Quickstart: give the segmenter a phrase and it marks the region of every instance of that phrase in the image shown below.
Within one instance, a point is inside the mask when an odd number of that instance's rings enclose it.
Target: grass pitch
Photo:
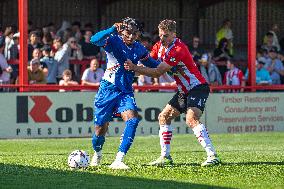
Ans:
[[[92,155],[91,139],[44,139],[10,140],[0,140],[0,189],[5,188],[9,189],[14,188],[72,188],[121,188],[125,189],[142,188],[164,189],[169,188],[272,188],[284,188],[284,133],[263,133],[259,134],[210,134],[213,142],[222,160],[223,164],[219,166],[206,168],[199,167],[204,160],[205,153],[192,134],[188,135],[175,135],[172,144],[172,155],[175,165],[172,167],[152,167],[146,166],[147,163],[157,158],[160,152],[159,141],[158,136],[136,137],[132,147],[125,159],[126,164],[133,169],[125,171],[108,169],[108,165],[114,160],[119,143],[119,137],[108,137],[104,147],[104,154],[103,165],[98,168],[90,168],[86,170],[71,171],[67,165],[67,158],[70,152],[76,149],[83,149]]]

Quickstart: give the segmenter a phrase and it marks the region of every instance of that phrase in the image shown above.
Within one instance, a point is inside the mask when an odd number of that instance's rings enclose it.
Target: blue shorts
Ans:
[[[110,89],[100,88],[98,92],[95,97],[94,106],[94,124],[98,126],[103,126],[105,123],[110,121],[115,114],[125,112],[123,111],[129,110],[133,110],[137,111],[137,106],[135,101],[133,92],[129,93],[125,93],[120,91],[116,91],[115,89]]]

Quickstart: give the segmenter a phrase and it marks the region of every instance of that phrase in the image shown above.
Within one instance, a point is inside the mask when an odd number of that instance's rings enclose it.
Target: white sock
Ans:
[[[122,152],[119,151],[116,156],[116,157],[115,161],[119,161],[122,162],[125,155],[125,154],[126,153]]]
[[[171,125],[160,125],[160,129],[159,133],[161,149],[161,156],[169,156],[170,154],[170,144],[172,137],[172,130],[173,130]]]
[[[102,150],[98,151],[100,152],[96,152],[97,157],[98,156],[102,156]]]
[[[216,152],[214,148],[210,138],[209,137],[208,132],[206,128],[203,124],[199,123],[201,124],[199,124],[193,128],[192,129],[194,133],[198,140],[198,141],[205,150],[207,154],[207,156],[216,155]]]

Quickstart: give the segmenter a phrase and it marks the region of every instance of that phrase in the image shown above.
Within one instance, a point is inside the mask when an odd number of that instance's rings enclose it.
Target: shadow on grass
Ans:
[[[15,165],[7,164],[0,163],[0,188],[7,188],[11,189],[16,188],[38,188],[42,189],[47,188],[91,188],[110,189],[114,188],[132,189],[139,188],[156,189],[163,188],[161,189],[172,188],[180,188],[178,189],[187,188],[227,188],[209,185],[196,184],[192,183],[184,183],[172,181],[153,180],[151,179],[139,178],[123,176],[116,176],[104,174],[93,173],[85,171],[65,171],[57,170],[46,168],[42,168],[19,165]],[[120,173],[117,171],[118,175]]]
[[[242,162],[232,163],[222,162],[222,165],[229,166],[234,166],[249,165],[284,165],[284,161],[282,162]]]
[[[222,162],[221,164],[217,165],[217,167],[220,166],[238,166],[247,165],[245,166],[250,165],[277,165],[281,166],[284,165],[284,161],[282,162],[240,162],[236,163]],[[168,167],[173,167],[171,168],[178,167],[201,167],[201,165],[197,163],[175,163],[171,166],[172,165],[165,166]],[[142,166],[150,166],[146,164],[145,164]],[[159,167],[164,168],[161,166],[156,166]]]
[[[177,167],[190,166],[197,167],[201,167],[201,164],[195,163],[174,163],[174,165],[172,166]]]
[[[187,167],[191,166],[196,167],[201,167],[201,165],[197,163],[175,163],[172,165],[157,166],[153,166],[156,167],[161,168],[167,167],[171,168],[180,167]],[[152,166],[147,164],[142,164],[142,166],[149,167],[154,167]]]

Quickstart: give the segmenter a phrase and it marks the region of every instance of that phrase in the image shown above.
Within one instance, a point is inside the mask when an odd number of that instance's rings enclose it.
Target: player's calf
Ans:
[[[123,135],[122,134],[121,144],[120,144],[118,153],[117,153],[115,161],[110,165],[110,168],[115,169],[129,169],[129,167],[123,163],[123,161],[124,157],[130,148],[133,142],[135,136],[137,125],[138,127],[139,119],[136,117],[135,117],[126,121],[126,126]]]
[[[97,136],[97,135],[95,132],[92,138],[92,143],[94,151],[94,155],[91,161],[90,166],[98,166],[100,164],[102,157],[102,148],[104,144],[105,140],[105,136]]]

